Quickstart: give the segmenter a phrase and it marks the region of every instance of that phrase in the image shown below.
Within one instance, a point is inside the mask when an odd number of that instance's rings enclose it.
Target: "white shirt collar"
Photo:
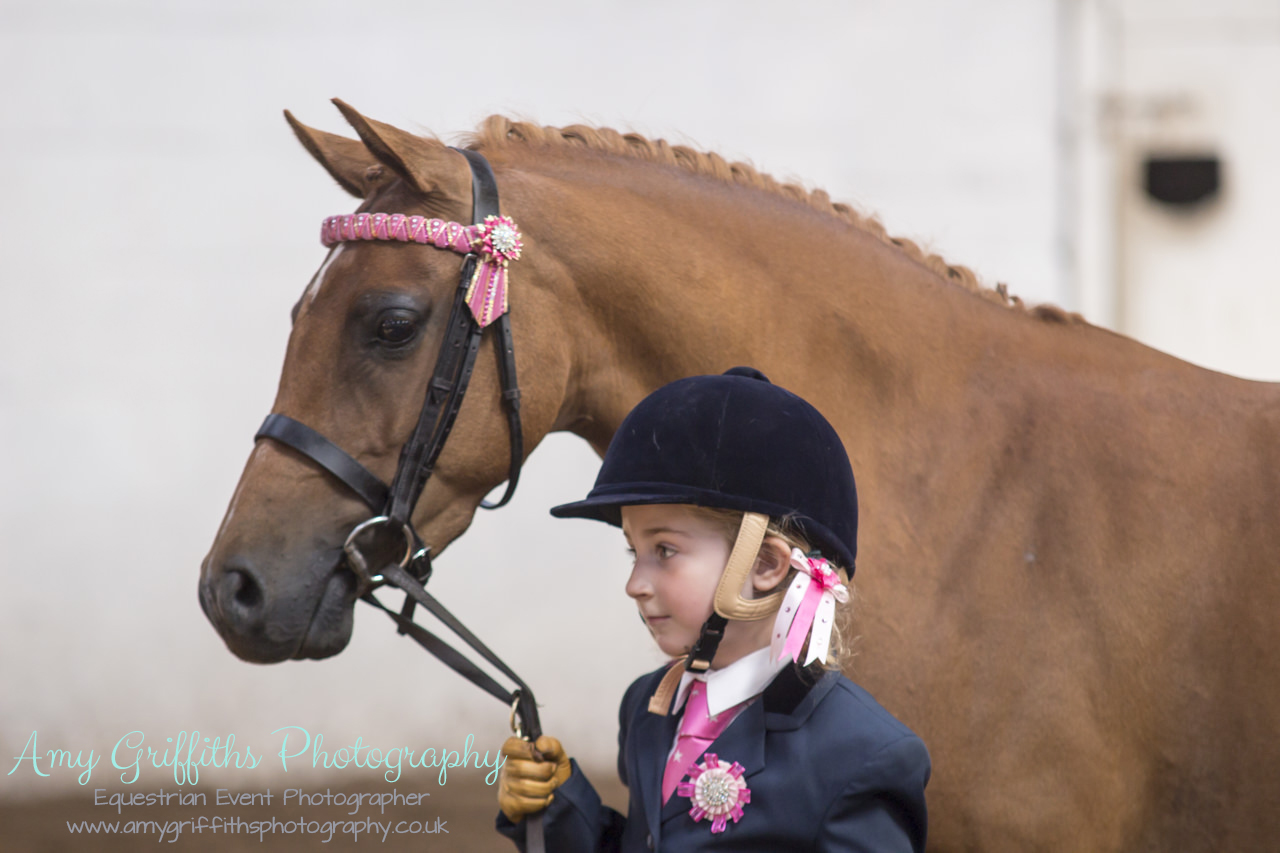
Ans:
[[[766,646],[745,656],[725,667],[700,673],[684,672],[672,708],[681,708],[687,696],[689,686],[695,680],[703,680],[707,686],[708,713],[714,715],[760,694],[790,659],[784,656],[780,661],[771,661],[770,647]]]

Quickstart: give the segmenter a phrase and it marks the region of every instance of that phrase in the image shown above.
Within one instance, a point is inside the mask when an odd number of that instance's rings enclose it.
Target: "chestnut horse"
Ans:
[[[715,156],[604,129],[539,127],[494,117],[469,142],[493,163],[504,209],[524,231],[524,256],[512,265],[510,297],[527,449],[552,430],[571,430],[602,453],[623,416],[643,395],[676,378],[750,364],[815,404],[840,430],[859,480],[862,508],[858,678],[927,741],[935,763],[929,794],[931,849],[1009,851],[1263,850],[1280,843],[1280,620],[1280,395],[1276,387],[1209,372],[1050,308],[1029,310],[842,205]],[[458,274],[458,255],[410,243],[346,243],[331,254],[298,303],[274,410],[304,421],[388,480],[418,413]],[[267,440],[256,445],[201,574],[201,602],[233,653],[252,661],[335,655],[349,640],[356,584],[339,559],[344,536],[369,514],[365,505],[300,455]],[[442,144],[366,118],[338,102],[361,141],[309,129],[289,118],[304,147],[368,210],[470,222],[472,198],[467,161]],[[507,431],[493,350],[482,348],[466,403],[413,518],[435,553],[465,531],[479,503],[507,475]],[[399,344],[382,347],[378,338],[393,326]]]

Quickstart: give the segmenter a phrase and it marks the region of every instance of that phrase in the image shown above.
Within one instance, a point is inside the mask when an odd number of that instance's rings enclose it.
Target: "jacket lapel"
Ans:
[[[659,838],[659,830],[661,807],[661,785],[667,757],[678,727],[679,717],[670,715],[664,716],[651,713],[645,708],[641,708],[634,722],[630,741],[632,746],[628,760],[633,768],[636,788],[634,793],[638,794],[643,808],[649,834],[655,839]]]

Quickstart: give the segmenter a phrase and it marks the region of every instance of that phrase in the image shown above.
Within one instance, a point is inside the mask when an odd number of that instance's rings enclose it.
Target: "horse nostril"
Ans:
[[[235,580],[234,589],[234,600],[242,607],[248,609],[256,609],[262,602],[262,592],[255,579],[246,572],[239,570],[233,570],[228,573],[234,575]]]
[[[264,598],[262,587],[251,571],[238,568],[226,568],[219,583],[218,600],[223,616],[241,630],[254,627],[262,621],[264,615],[262,606]]]

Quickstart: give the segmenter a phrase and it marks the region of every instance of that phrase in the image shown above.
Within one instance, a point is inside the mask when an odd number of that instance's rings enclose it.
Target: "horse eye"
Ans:
[[[415,336],[417,329],[415,318],[403,312],[396,312],[380,318],[377,325],[376,334],[377,340],[382,343],[394,346],[406,344]]]

